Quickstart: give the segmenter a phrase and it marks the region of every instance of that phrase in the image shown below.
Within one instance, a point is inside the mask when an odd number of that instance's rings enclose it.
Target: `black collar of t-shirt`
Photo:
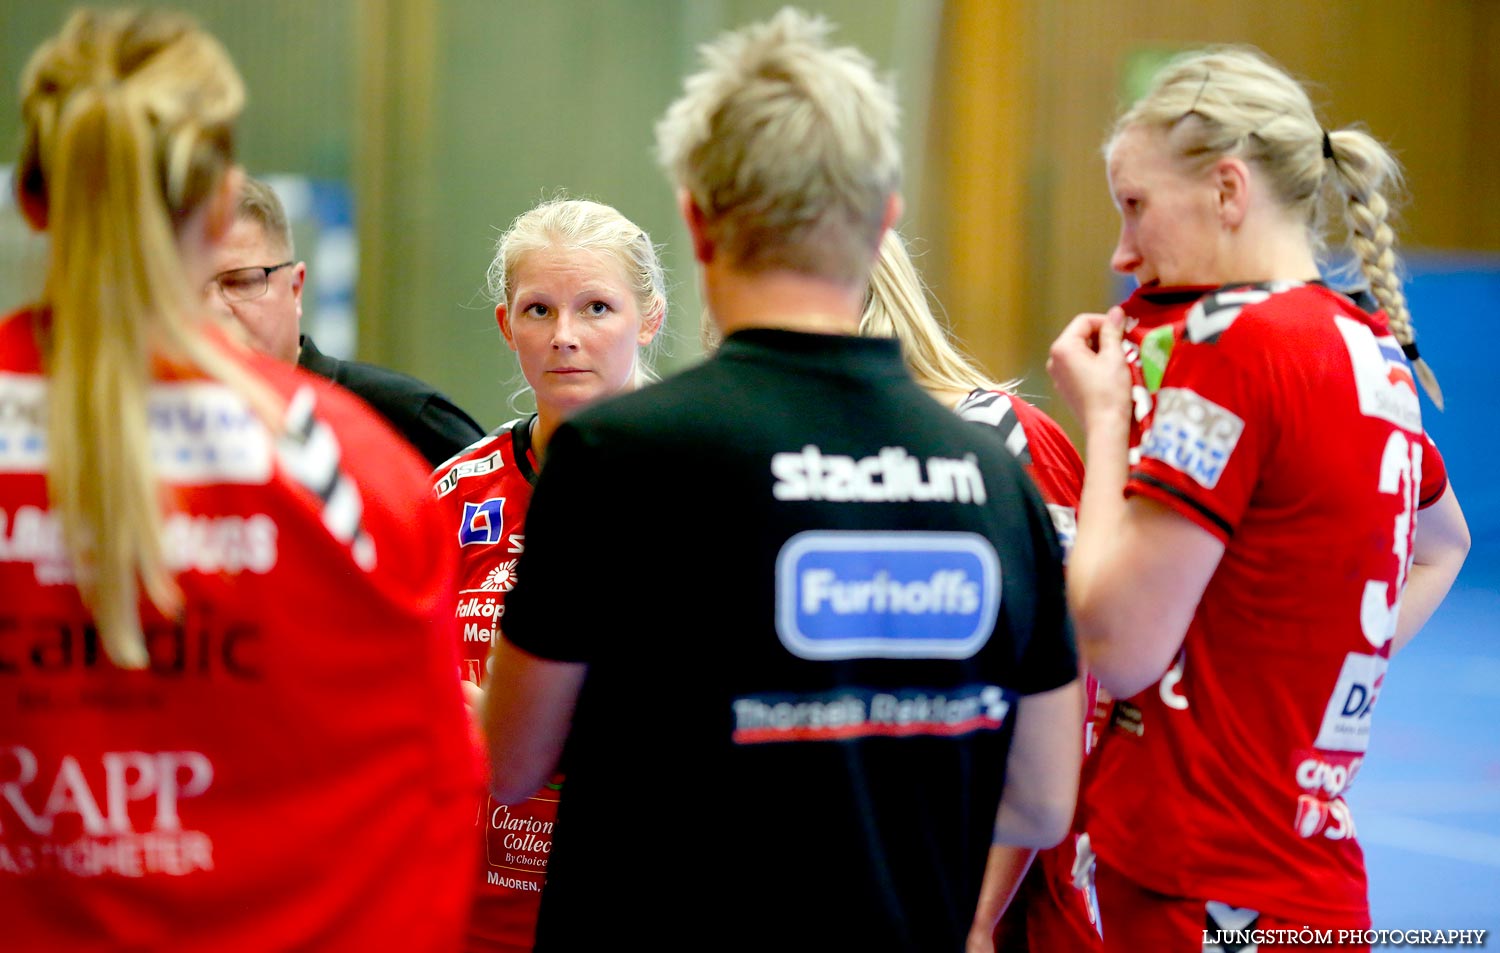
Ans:
[[[726,338],[718,352],[718,358],[729,360],[764,360],[792,364],[808,371],[843,372],[855,371],[864,378],[876,373],[907,378],[898,343],[894,338],[870,338],[840,334],[819,334],[775,328],[747,328],[735,332]]]

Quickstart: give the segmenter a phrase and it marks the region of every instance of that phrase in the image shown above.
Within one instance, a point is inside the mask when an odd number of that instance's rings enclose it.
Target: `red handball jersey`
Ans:
[[[1090,835],[1100,859],[1150,889],[1173,896],[1202,897],[1318,924],[1367,917],[1366,880],[1353,822],[1343,798],[1363,759],[1412,550],[1415,509],[1441,495],[1446,480],[1425,436],[1411,371],[1383,320],[1319,285],[1280,284],[1223,289],[1201,298],[1175,332],[1139,464],[1126,492],[1158,500],[1225,541],[1226,549],[1186,634],[1182,652],[1159,684],[1120,704],[1097,757],[1087,796]]]
[[[1006,391],[976,389],[955,408],[960,417],[995,427],[1035,483],[1048,509],[1066,557],[1076,536],[1076,514],[1084,476],[1083,461],[1061,428],[1044,411]],[[994,933],[998,951],[1069,949],[1074,951],[1102,948],[1094,924],[1097,917],[1087,896],[1074,885],[1073,868],[1077,854],[1077,834],[1083,831],[1081,814],[1074,833],[1054,848],[1039,851]],[[1085,756],[1093,747],[1107,709],[1097,704],[1097,684],[1091,676],[1086,676]]]
[[[490,648],[500,631],[506,595],[514,585],[516,564],[524,547],[524,521],[536,475],[536,461],[530,447],[532,420],[510,421],[433,471],[433,490],[446,513],[450,544],[459,555],[459,596],[455,625],[462,677],[479,685],[487,673]],[[557,777],[524,804],[506,806],[487,796],[475,811],[481,855],[475,903],[469,920],[466,949],[515,953],[532,950],[562,778]]]
[[[47,490],[46,379],[35,343],[38,318],[22,311],[0,320],[0,915],[6,948],[76,950],[452,949],[469,901],[470,813],[478,779],[447,633],[455,564],[417,456],[366,407],[325,381],[262,357],[242,358],[288,404],[283,435],[275,436],[232,390],[201,377],[162,371],[149,391],[145,429],[156,474],[164,489],[163,547],[185,598],[178,620],[141,609],[150,666],[126,671],[109,663],[77,591]]]
[[[1124,347],[1131,376],[1134,413],[1130,435],[1130,463],[1134,465],[1140,463],[1140,444],[1149,425],[1154,403],[1154,394],[1159,389],[1166,362],[1190,310],[1203,298],[1221,289],[1217,286],[1169,286],[1149,285],[1137,288],[1121,306],[1126,316]],[[1423,509],[1438,500],[1447,487],[1446,468],[1438,448],[1424,435],[1426,449],[1419,505]],[[1361,300],[1374,306],[1367,292],[1355,291],[1350,301],[1362,308]],[[1385,320],[1382,312],[1376,319]]]
[[[1080,840],[1087,827],[1087,806],[1080,796],[1072,834],[1054,849],[1041,851],[996,932],[996,948],[1003,953],[1055,950],[1086,951],[1103,950],[1097,898],[1092,883],[1092,854],[1086,850],[1080,864]],[[1149,333],[1184,320],[1188,306],[1213,289],[1209,286],[1164,288],[1152,286],[1138,289],[1122,306],[1127,317],[1123,344],[1132,379],[1133,414],[1130,434],[1131,462],[1139,459],[1138,447],[1153,405],[1141,359],[1141,347]],[[1111,714],[1113,700],[1087,675],[1088,696],[1093,700],[1086,723],[1085,757],[1094,750]],[[1084,762],[1081,783],[1086,784],[1094,768],[1093,758]]]

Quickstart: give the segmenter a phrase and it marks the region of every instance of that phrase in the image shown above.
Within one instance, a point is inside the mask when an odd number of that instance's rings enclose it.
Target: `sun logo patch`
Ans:
[[[508,592],[513,588],[516,578],[515,570],[519,560],[510,560],[491,569],[480,586],[481,590],[490,591]]]

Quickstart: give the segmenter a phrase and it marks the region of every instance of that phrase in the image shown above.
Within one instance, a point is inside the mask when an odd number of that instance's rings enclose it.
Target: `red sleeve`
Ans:
[[[376,558],[368,573],[391,598],[422,618],[437,619],[449,617],[455,596],[456,560],[446,541],[445,524],[432,497],[426,461],[384,420],[336,386],[308,374],[317,390],[317,412],[338,431],[343,468],[358,490],[363,504],[362,523],[375,545]]]
[[[1420,442],[1423,448],[1422,475],[1420,486],[1419,508],[1429,507],[1440,499],[1448,486],[1448,477],[1444,460],[1435,443],[1431,440],[1430,435],[1425,432],[1421,435]]]
[[[1276,416],[1266,405],[1275,392],[1265,360],[1275,350],[1266,338],[1265,322],[1242,317],[1219,332],[1194,341],[1192,335],[1183,334],[1175,344],[1141,448],[1141,461],[1128,480],[1126,493],[1158,500],[1226,542],[1244,513],[1259,478],[1266,452],[1267,430],[1263,422]]]
[[[1084,475],[1084,466],[1080,455],[1065,433],[1055,421],[1037,407],[1014,395],[1009,395],[1015,415],[1023,430],[1028,454],[1021,457],[1021,461],[1047,504],[1077,509]]]

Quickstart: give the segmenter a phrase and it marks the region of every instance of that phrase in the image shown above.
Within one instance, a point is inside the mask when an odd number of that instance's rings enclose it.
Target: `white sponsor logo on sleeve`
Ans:
[[[1076,508],[1054,504],[1046,504],[1050,516],[1062,550],[1065,562],[1070,553],[1076,537],[1077,529]]]
[[[1157,459],[1188,476],[1205,488],[1212,489],[1217,485],[1244,430],[1243,418],[1187,388],[1168,387],[1158,392],[1153,426],[1141,446],[1142,457]]]
[[[1335,316],[1334,321],[1346,344],[1353,368],[1360,410],[1363,415],[1386,420],[1412,433],[1422,432],[1420,406],[1412,373],[1396,341],[1389,336],[1377,338],[1366,325],[1342,316]]]

